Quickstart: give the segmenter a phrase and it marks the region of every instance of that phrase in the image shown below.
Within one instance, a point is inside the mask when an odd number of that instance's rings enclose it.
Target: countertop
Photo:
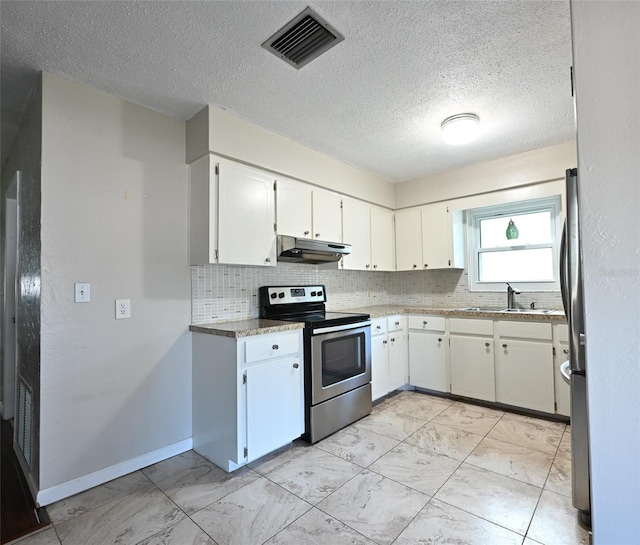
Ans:
[[[296,330],[304,328],[304,323],[300,322],[292,322],[263,319],[250,319],[244,320],[213,323],[209,324],[200,324],[190,325],[190,331],[199,333],[236,338]]]
[[[379,305],[377,306],[365,307],[336,311],[337,312],[356,312],[369,314],[372,319],[399,314],[414,314],[437,315],[452,317],[496,319],[506,319],[530,321],[541,321],[562,322],[567,321],[563,311],[555,311],[550,314],[522,312],[464,311],[459,309],[443,308],[415,307],[404,305]]]
[[[507,313],[503,312],[479,311],[465,311],[457,309],[443,308],[415,307],[404,305],[379,305],[375,306],[336,310],[335,312],[353,312],[369,314],[372,319],[401,314],[414,314],[437,315],[452,317],[493,319],[505,319],[531,321],[562,322],[566,321],[563,311],[556,311],[551,314],[520,312]],[[190,325],[190,331],[200,333],[236,338],[303,329],[305,323],[262,319],[249,319],[245,320]]]

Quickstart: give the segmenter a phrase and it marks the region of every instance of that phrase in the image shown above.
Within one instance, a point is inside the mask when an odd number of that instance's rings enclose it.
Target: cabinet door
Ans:
[[[451,383],[451,393],[468,397],[491,401],[496,401],[493,344],[493,338],[485,338],[469,337],[450,335],[450,361]]]
[[[312,195],[312,219],[313,227],[312,234],[314,239],[332,242],[341,242],[342,228],[341,197],[336,194],[321,190],[313,190]]]
[[[372,393],[372,400],[376,400],[385,395],[389,392],[388,340],[386,335],[379,335],[371,338],[372,380],[371,379]]]
[[[410,385],[443,392],[449,391],[446,368],[446,347],[444,334],[434,333],[409,332],[409,371]]]
[[[451,266],[451,259],[450,245],[451,237],[449,220],[446,205],[441,203],[437,203],[423,206],[421,210],[422,244],[422,268],[437,269],[447,268]]]
[[[395,271],[394,227],[394,213],[388,210],[375,207],[371,207],[371,262],[373,270],[388,271]]]
[[[276,266],[275,208],[273,184],[275,180],[268,173],[230,161],[220,160],[218,164],[219,168],[218,180],[219,194],[218,210],[219,226],[218,239],[219,262],[228,264],[261,265]]]
[[[247,368],[246,399],[248,461],[254,460],[291,442],[303,433],[302,376],[302,363],[299,358],[290,358]]]
[[[510,405],[542,411],[549,413],[554,413],[554,378],[552,347],[551,343],[510,340],[501,339],[497,348],[495,372],[496,376],[496,401]]]
[[[312,226],[312,191],[310,186],[306,184],[285,178],[278,178],[276,194],[277,196],[277,230],[278,234],[304,238],[312,238],[311,232]]]
[[[405,335],[401,332],[397,332],[388,336],[389,384],[389,391],[394,391],[408,383],[408,370],[407,347],[407,340]]]
[[[342,241],[346,244],[350,244],[352,248],[351,254],[343,258],[343,268],[351,270],[371,270],[371,242],[370,219],[370,206],[363,202],[351,199],[344,199],[342,206],[342,224],[343,228],[342,235]]]
[[[569,359],[569,346],[565,343],[556,343],[555,347],[554,366],[554,370],[556,413],[565,416],[570,416],[570,386],[563,379],[560,369],[561,364]]]
[[[422,268],[422,244],[421,213],[420,208],[400,211],[395,213],[395,231],[396,253],[396,266],[398,271],[403,270],[414,270]]]

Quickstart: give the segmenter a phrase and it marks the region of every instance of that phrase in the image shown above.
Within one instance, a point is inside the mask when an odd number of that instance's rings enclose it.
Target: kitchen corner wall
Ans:
[[[306,264],[278,263],[277,267],[259,267],[218,265],[192,266],[192,323],[199,324],[258,317],[258,287],[266,285],[326,284],[328,301],[327,306],[330,310],[342,310],[374,305],[398,305],[439,308],[458,308],[468,306],[497,306],[506,305],[506,293],[484,292],[469,292],[467,273],[461,270],[446,270],[390,272],[347,271]],[[539,308],[563,308],[559,292],[527,292],[516,297],[517,305],[526,308],[534,300]]]

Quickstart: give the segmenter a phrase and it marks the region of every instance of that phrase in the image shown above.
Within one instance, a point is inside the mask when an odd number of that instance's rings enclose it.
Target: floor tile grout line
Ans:
[[[432,499],[445,504],[483,521],[499,527],[517,535],[523,538],[523,542],[526,537],[526,533],[523,534],[496,522],[493,521],[480,516],[479,515],[441,499],[434,496]]]
[[[75,515],[67,519],[54,521],[50,514],[49,516],[51,525],[59,524],[66,522],[90,512],[116,500],[120,500],[150,485],[155,483],[149,479],[149,477],[143,473],[143,468],[142,468],[121,476],[78,493],[58,501],[65,501],[77,495],[80,495],[99,487],[103,487],[114,481],[134,474],[139,473],[147,479],[147,483],[130,491],[126,494],[111,499],[98,504],[86,511]]]

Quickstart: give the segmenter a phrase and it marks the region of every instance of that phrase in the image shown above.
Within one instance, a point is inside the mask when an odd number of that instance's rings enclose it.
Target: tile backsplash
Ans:
[[[328,296],[327,309],[340,310],[373,305],[392,304],[438,308],[457,308],[469,306],[506,306],[506,292],[469,292],[466,270],[446,270],[391,272],[346,271],[337,269],[335,264],[318,266],[307,264],[278,263],[276,267],[261,267],[222,265],[191,266],[192,304],[192,323],[198,324],[258,317],[258,287],[265,285],[325,284]],[[563,308],[560,294],[556,292],[527,292],[516,296],[516,305],[526,309],[533,300],[539,308]]]

